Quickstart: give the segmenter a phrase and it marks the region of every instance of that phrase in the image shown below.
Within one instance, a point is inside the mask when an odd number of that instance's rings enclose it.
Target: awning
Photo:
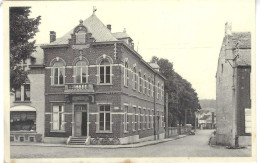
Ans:
[[[35,111],[37,110],[33,107],[24,105],[18,105],[20,106],[15,106],[10,108],[10,111]]]

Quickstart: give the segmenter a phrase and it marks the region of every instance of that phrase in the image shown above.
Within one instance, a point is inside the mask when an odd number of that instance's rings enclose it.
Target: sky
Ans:
[[[225,22],[232,22],[232,31],[254,31],[254,10],[252,1],[236,0],[237,1],[230,0],[222,1],[212,0],[208,1],[204,0],[192,0],[194,1],[183,0],[171,1],[133,1],[101,1],[73,2],[69,1],[59,2],[31,2],[31,17],[41,16],[42,20],[39,26],[39,32],[35,38],[37,44],[49,43],[49,31],[56,31],[57,38],[62,36],[79,24],[79,20],[84,20],[91,16],[93,9],[93,5],[97,7],[96,15],[103,23],[112,25],[112,32],[122,32],[125,27],[126,31],[134,41],[136,51],[138,48],[138,52],[147,62],[154,56],[167,59],[174,64],[174,70],[191,83],[198,94],[199,99],[216,99],[216,86],[215,77],[218,57],[225,31]]]

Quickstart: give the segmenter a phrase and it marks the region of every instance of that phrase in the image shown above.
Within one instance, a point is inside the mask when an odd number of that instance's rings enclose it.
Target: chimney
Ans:
[[[226,22],[225,25],[225,35],[232,35],[232,23],[230,22]]]
[[[54,42],[55,40],[56,42],[56,32],[54,31],[50,31],[50,43]]]
[[[111,31],[112,27],[111,29],[111,24],[107,24],[107,28]]]

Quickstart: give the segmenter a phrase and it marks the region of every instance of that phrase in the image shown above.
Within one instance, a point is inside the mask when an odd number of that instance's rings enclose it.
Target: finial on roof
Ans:
[[[124,28],[123,32],[126,33],[126,28]]]
[[[83,20],[78,21],[81,23],[79,24],[83,24]]]
[[[93,15],[95,15],[95,13],[97,10],[96,6],[93,6]]]

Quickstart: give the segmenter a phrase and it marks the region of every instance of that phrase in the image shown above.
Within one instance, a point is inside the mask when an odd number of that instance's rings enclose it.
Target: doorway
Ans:
[[[75,134],[74,134],[76,137],[87,136],[87,120],[88,122],[87,116],[88,118],[87,113],[87,105],[74,105],[75,115]]]

